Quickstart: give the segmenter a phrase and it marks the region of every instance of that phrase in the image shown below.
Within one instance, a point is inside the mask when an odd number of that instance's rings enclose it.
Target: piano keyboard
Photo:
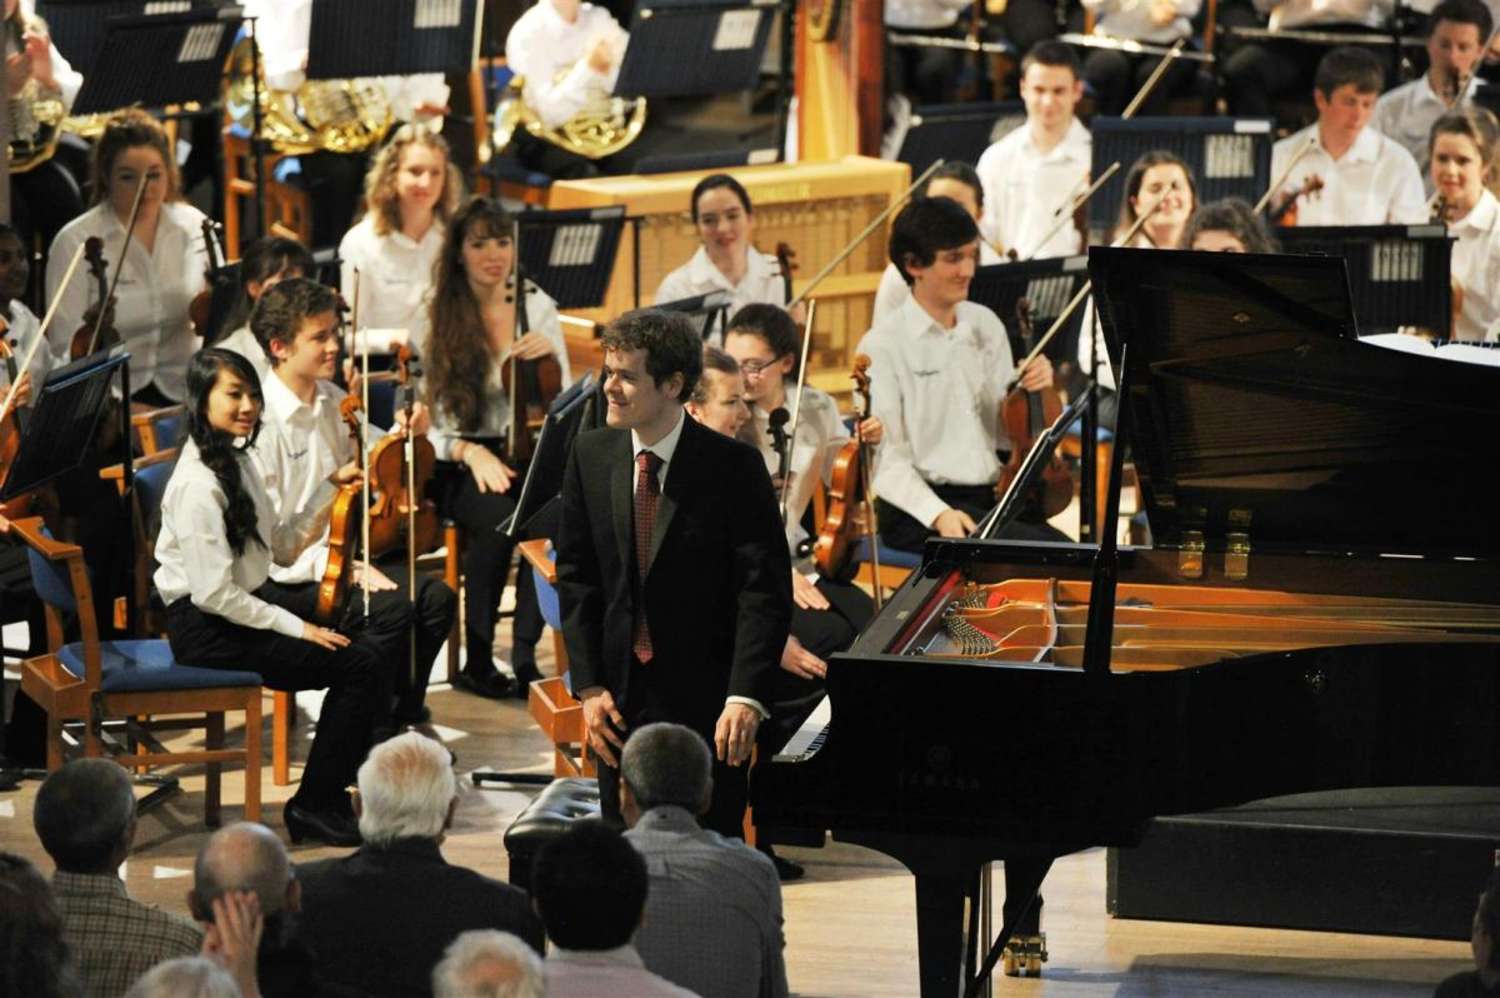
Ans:
[[[831,702],[825,694],[814,710],[785,745],[773,758],[773,762],[801,762],[811,757],[821,748],[826,739],[831,716]]]

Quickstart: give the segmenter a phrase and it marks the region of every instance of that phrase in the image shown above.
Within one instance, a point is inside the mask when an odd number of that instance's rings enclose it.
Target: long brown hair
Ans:
[[[96,204],[107,200],[110,175],[116,159],[129,148],[150,147],[160,155],[166,175],[167,191],[163,201],[170,202],[181,200],[180,174],[166,133],[160,122],[142,110],[130,108],[116,112],[107,120],[104,130],[95,147],[91,162],[92,200]]]
[[[450,147],[442,135],[426,124],[405,124],[395,132],[378,154],[365,179],[366,211],[371,215],[376,234],[382,236],[401,229],[401,222],[396,180],[405,150],[412,145],[424,145],[442,155],[445,164],[443,191],[435,206],[436,219],[445,222],[451,217],[462,196],[463,184],[462,175],[452,161]]]
[[[427,365],[429,406],[443,410],[463,432],[478,428],[483,414],[485,386],[493,363],[480,310],[462,263],[464,242],[473,235],[514,238],[515,220],[496,199],[474,196],[459,209],[448,224],[443,248],[434,270]],[[513,284],[516,270],[513,262],[511,280]]]

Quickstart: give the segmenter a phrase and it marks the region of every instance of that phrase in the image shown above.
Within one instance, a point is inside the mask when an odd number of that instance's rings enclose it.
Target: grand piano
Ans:
[[[1043,873],[1053,858],[1096,846],[1134,846],[1153,816],[1193,812],[1298,792],[1381,786],[1495,785],[1500,779],[1500,498],[1483,484],[1500,422],[1500,370],[1392,351],[1358,341],[1342,260],[1093,248],[1089,265],[1110,352],[1122,384],[1122,429],[1132,449],[1154,542],[1150,549],[946,539],[929,542],[922,563],[848,652],[829,661],[826,704],[775,760],[760,769],[751,792],[761,826],[822,831],[895,857],[915,874],[921,995],[948,998],[978,983],[965,956],[965,899],[974,895],[982,864],[1005,859]],[[1109,502],[1118,509],[1118,466]]]

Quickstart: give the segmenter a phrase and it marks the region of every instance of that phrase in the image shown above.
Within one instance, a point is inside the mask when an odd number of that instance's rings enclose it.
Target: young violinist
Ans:
[[[510,565],[514,541],[496,529],[513,513],[525,470],[506,463],[513,405],[504,383],[509,361],[556,362],[563,386],[571,380],[567,350],[554,301],[529,281],[517,302],[515,221],[495,199],[473,198],[450,221],[436,273],[430,314],[432,348],[428,356],[426,394],[433,418],[432,440],[439,460],[435,491],[442,512],[464,526],[465,626],[466,665],[455,684],[486,697],[526,696],[529,683],[538,677],[534,651],[543,627],[529,570],[518,573],[511,656],[515,684],[496,669],[493,656],[496,618]],[[521,317],[528,332],[517,331]]]
[[[1273,218],[1281,216],[1295,198],[1296,224],[1306,226],[1417,224],[1428,222],[1422,178],[1415,159],[1405,148],[1369,125],[1384,78],[1379,61],[1365,48],[1345,47],[1331,50],[1318,64],[1313,95],[1318,114],[1316,123],[1274,144],[1270,176],[1283,180],[1270,205]],[[1321,181],[1321,189],[1311,190],[1310,179]]]
[[[295,277],[308,277],[316,273],[316,265],[311,253],[296,240],[277,236],[264,236],[255,240],[246,248],[240,261],[239,274],[240,284],[234,304],[225,319],[224,328],[232,331],[211,345],[233,350],[249,360],[263,382],[270,370],[270,360],[250,327],[250,316],[262,293],[282,280]]]
[[[749,303],[765,303],[785,307],[789,302],[787,284],[775,257],[758,252],[753,245],[755,229],[754,208],[744,186],[729,174],[709,174],[696,184],[690,199],[691,216],[702,243],[688,262],[669,273],[658,286],[653,301],[659,305],[721,290],[731,293],[730,316]]]
[[[358,311],[361,337],[368,338],[370,351],[380,354],[392,353],[403,343],[412,345],[421,357],[427,357],[427,300],[431,290],[433,269],[442,251],[445,227],[462,198],[462,178],[451,160],[449,146],[439,133],[424,125],[406,125],[397,130],[376,157],[365,181],[366,214],[344,237],[339,246],[342,294],[351,307],[355,306],[355,271],[360,273]]]
[[[1069,203],[1072,194],[1082,192],[1091,164],[1091,135],[1074,113],[1084,89],[1078,57],[1070,46],[1052,39],[1035,44],[1023,59],[1020,91],[1026,110],[1026,122],[990,146],[980,157],[976,169],[983,186],[981,229],[987,242],[1002,254],[1014,250],[1022,260],[1078,254],[1083,249],[1083,237],[1071,223],[1052,231],[1056,212]]]
[[[43,102],[59,101],[65,113],[70,110],[84,80],[52,43],[45,23],[34,15],[32,0],[5,0],[0,28],[11,43],[6,64],[6,98],[23,106]],[[60,144],[51,157],[22,172],[12,172],[9,178],[13,193],[11,205],[18,230],[49,245],[63,226],[84,210],[79,191],[79,179],[86,171],[86,158],[79,149]],[[15,130],[28,116],[12,114],[11,141],[41,141],[42,134],[18,135]]]
[[[1455,242],[1452,248],[1451,278],[1462,291],[1462,303],[1453,328],[1453,339],[1468,341],[1495,339],[1495,328],[1500,321],[1500,202],[1485,184],[1494,174],[1500,125],[1488,110],[1474,105],[1440,118],[1431,131],[1431,177],[1440,197],[1439,210]]]
[[[271,372],[263,383],[263,429],[254,451],[254,462],[277,514],[307,505],[331,470],[362,460],[340,410],[347,393],[331,382],[339,354],[339,319],[335,292],[311,280],[291,277],[264,291],[251,318],[251,329],[270,361]],[[381,733],[428,719],[423,703],[431,666],[449,633],[457,608],[457,596],[441,581],[425,573],[417,576],[414,595],[407,577],[405,549],[399,547],[373,560],[367,577],[354,552],[344,552],[340,561],[351,573],[351,596],[339,619],[342,631],[367,634],[372,642],[388,650],[393,665],[381,676],[390,680],[377,707],[376,728]],[[269,575],[279,586],[278,603],[308,616],[317,605],[319,585],[327,576],[333,555],[328,531],[289,564],[272,565]],[[410,429],[420,436],[426,429],[425,406],[414,408]],[[363,596],[352,591],[357,586],[370,592],[369,615],[363,615]],[[373,447],[385,434],[371,425],[366,446]],[[415,662],[408,630],[415,628]],[[397,413],[398,425],[405,422],[405,412]]]
[[[1426,47],[1430,66],[1424,76],[1384,93],[1378,100],[1371,124],[1379,132],[1398,143],[1410,152],[1423,172],[1429,196],[1433,190],[1433,181],[1428,171],[1431,129],[1438,119],[1471,98],[1479,83],[1475,71],[1484,55],[1483,49],[1491,33],[1493,20],[1489,7],[1481,0],[1443,0],[1429,14]]]
[[[54,362],[51,351],[46,343],[37,349],[28,366],[23,371],[18,368],[32,351],[32,346],[40,332],[40,321],[22,301],[28,281],[30,270],[26,251],[19,234],[11,225],[0,221],[0,318],[5,324],[0,336],[12,356],[11,362],[18,367],[17,378],[21,386],[17,392],[14,405],[18,408],[32,404]],[[0,404],[12,387],[8,373],[9,364],[0,363]]]
[[[972,166],[961,161],[949,161],[939,166],[920,189],[914,193],[914,197],[948,197],[963,206],[983,229],[984,190],[978,175]],[[875,297],[872,320],[877,321],[901,306],[910,296],[910,289],[894,264],[888,264],[884,271]],[[987,241],[981,241],[979,266],[1002,263],[1002,259]]]
[[[187,363],[200,343],[189,318],[189,303],[206,285],[206,255],[201,233],[205,215],[182,200],[176,161],[162,125],[141,110],[129,109],[112,115],[95,147],[93,165],[95,206],[64,227],[50,247],[46,277],[48,300],[59,299],[60,284],[77,247],[93,236],[101,240],[115,299],[112,310],[113,325],[130,354],[129,369],[132,401],[149,407],[164,406],[185,400]],[[96,317],[100,305],[97,288],[88,280],[75,280],[61,291],[56,317],[47,334],[58,357],[67,357],[76,332]],[[146,178],[127,252],[127,229],[139,184]],[[81,349],[89,336],[78,338]]]
[[[1200,206],[1192,213],[1181,237],[1179,248],[1207,252],[1256,253],[1274,253],[1279,251],[1279,243],[1270,233],[1263,220],[1248,202],[1238,198],[1227,198]]]
[[[966,537],[996,502],[995,487],[1003,465],[996,453],[1010,444],[999,421],[1001,405],[1016,369],[1005,328],[994,312],[967,299],[978,257],[979,229],[966,209],[946,198],[929,198],[910,203],[895,217],[889,254],[912,288],[912,298],[877,324],[862,339],[856,351],[869,356],[873,411],[884,428],[873,475],[881,537],[894,549],[920,551],[928,536]],[[1052,366],[1043,354],[1024,370],[1019,384],[1030,391],[1052,386]],[[1061,535],[1043,523],[1017,520],[1005,536],[1057,538]]]
[[[364,636],[349,637],[281,607],[277,584],[268,577],[271,563],[289,563],[325,529],[336,486],[358,480],[359,470],[351,464],[333,470],[302,506],[279,517],[251,458],[260,429],[261,391],[252,366],[235,352],[209,348],[192,357],[186,375],[189,434],[163,498],[154,583],[167,607],[168,638],[175,660],[194,667],[256,671],[266,686],[281,690],[327,689],[301,784],[283,812],[293,842],[309,836],[334,845],[358,844],[359,836],[346,790],[370,744],[384,650]]]

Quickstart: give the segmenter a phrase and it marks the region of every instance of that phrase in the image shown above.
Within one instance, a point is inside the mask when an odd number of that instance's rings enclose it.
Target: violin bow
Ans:
[[[149,176],[144,172],[139,181],[134,195],[123,245],[105,300],[99,303],[99,307],[90,339],[88,354],[94,353],[97,349],[104,318],[109,302],[113,300],[133,236],[133,232],[138,220],[140,207],[145,187],[149,181]]]
[[[1256,203],[1253,210],[1255,214],[1259,214],[1267,208],[1273,195],[1286,181],[1299,161],[1319,143],[1318,134],[1314,132],[1309,139],[1295,154],[1278,177],[1274,179],[1260,199]]]
[[[69,284],[84,254],[86,244],[79,244],[67,268],[33,342],[28,349],[24,360],[18,367],[18,371],[24,372],[30,369],[32,363],[42,344],[46,342],[46,334],[54,319]],[[19,390],[19,376],[16,382],[11,384],[0,407],[0,419],[9,413],[14,405],[14,400]],[[38,391],[41,386],[34,386]]]
[[[793,475],[791,468],[791,457],[795,450],[795,439],[799,424],[804,382],[807,365],[816,304],[816,300],[808,300],[807,305],[807,313],[802,342],[797,383],[797,390],[793,405],[790,434],[786,442],[788,471],[781,481],[779,503],[782,525],[787,527],[789,482]]]
[[[1055,211],[1053,223],[1036,245],[1033,251],[1024,258],[1028,260],[1036,256],[1058,231],[1072,220],[1072,216],[1092,198],[1102,187],[1121,167],[1121,162],[1115,161],[1102,173],[1099,179],[1091,184],[1080,194],[1070,193],[1068,200]]]
[[[1477,74],[1478,68],[1486,59],[1500,34],[1500,23],[1493,28],[1473,66],[1464,74],[1455,80],[1455,85],[1452,95],[1444,100],[1448,110],[1456,109],[1465,99],[1467,90]]]
[[[1171,65],[1179,56],[1186,43],[1186,39],[1179,39],[1160,60],[1149,77],[1144,81],[1141,87],[1122,113],[1121,118],[1130,119],[1145,101]]]
[[[406,420],[403,454],[405,462],[407,497],[407,569],[409,598],[415,600],[417,591],[416,578],[415,524],[416,520],[415,455],[414,435],[411,429],[414,409],[412,380],[416,377],[415,358],[410,352],[410,347],[402,347],[406,351],[404,363],[398,355],[398,368],[404,375],[401,382]],[[408,628],[409,664],[413,686],[417,683],[416,632],[416,618],[414,614]]]
[[[361,270],[354,267],[354,300],[351,319],[356,344],[360,345],[361,371],[361,439],[359,443],[360,463],[364,470],[361,487],[363,507],[361,521],[362,537],[363,583],[362,587],[364,617],[368,620],[370,609],[370,574],[371,570],[370,547],[370,479],[367,465],[369,414],[369,340],[367,336],[360,340],[359,317]]]

